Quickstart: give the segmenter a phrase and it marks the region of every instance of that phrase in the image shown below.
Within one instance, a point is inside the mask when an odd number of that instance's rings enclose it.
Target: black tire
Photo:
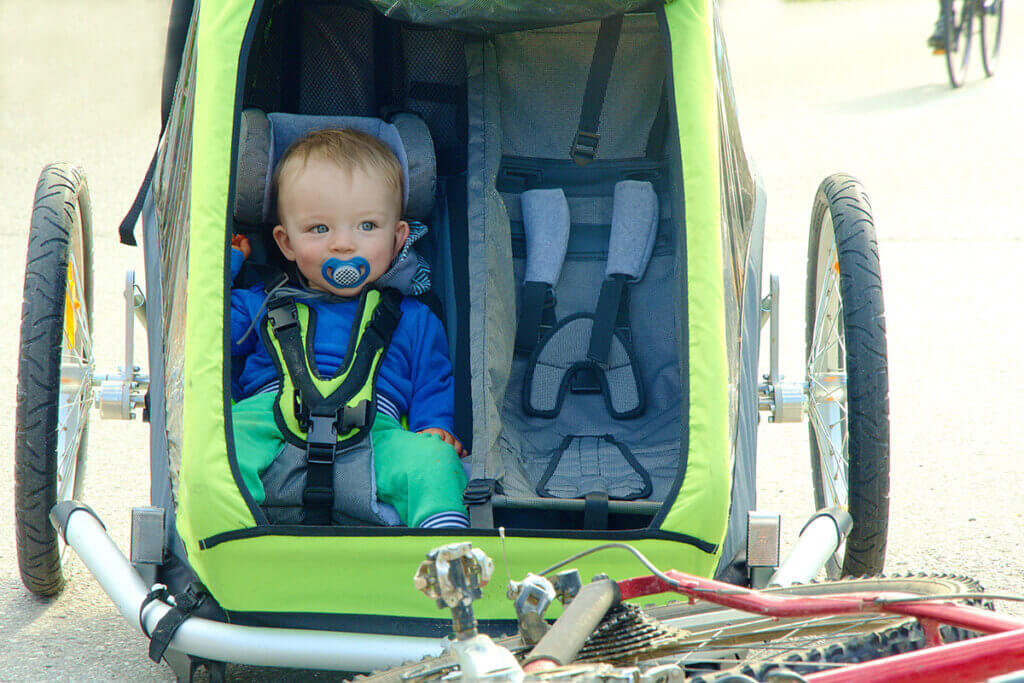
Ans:
[[[1004,0],[980,0],[981,10],[979,15],[982,50],[983,66],[987,77],[994,76],[996,69],[1001,45],[1004,5]]]
[[[31,220],[24,285],[17,388],[15,466],[15,502],[16,540],[19,568],[24,585],[37,596],[53,596],[64,586],[62,566],[63,544],[47,519],[54,503],[79,496],[82,487],[92,384],[92,252],[91,207],[84,173],[70,164],[53,164],[43,169],[37,185]],[[68,310],[72,312],[70,337],[65,331]],[[78,377],[78,384],[69,389],[69,377]]]
[[[942,10],[945,21],[945,37],[944,44],[948,75],[953,88],[960,88],[965,81],[966,74],[970,59],[970,50],[972,42],[973,14],[974,0],[942,0]]]
[[[806,315],[806,345],[808,368],[811,466],[816,508],[845,506],[855,521],[842,555],[830,561],[829,576],[866,576],[881,573],[884,564],[889,512],[889,459],[890,455],[887,348],[882,287],[876,237],[870,204],[861,183],[849,175],[836,174],[823,181],[816,194],[812,211],[808,253]],[[835,369],[835,378],[845,377],[845,389],[833,395],[823,390],[820,403],[839,416],[839,428],[833,427],[831,440],[823,438],[823,410],[819,413],[817,391],[828,383],[829,371]],[[835,302],[822,298],[827,275],[838,269],[838,279],[829,280],[838,293],[840,315],[835,315],[836,346],[826,345],[824,317]],[[834,447],[837,431],[843,448]],[[824,319],[815,327],[820,312]]]
[[[853,655],[865,656],[865,649],[878,639],[878,652],[883,655],[901,639],[913,641],[915,618],[871,613],[839,615],[830,619],[818,617],[806,619],[796,618],[769,619],[757,614],[741,612],[703,601],[692,604],[683,602],[646,608],[647,614],[665,625],[679,629],[684,633],[678,641],[636,658],[626,657],[630,664],[644,668],[667,662],[687,662],[687,674],[698,677],[687,680],[714,681],[728,669],[733,676],[738,665],[751,672],[773,665],[780,645],[787,654],[797,653],[802,661],[815,662],[817,650],[827,651],[834,662],[867,661],[853,659]],[[821,596],[860,592],[887,592],[917,595],[958,595],[982,592],[982,587],[972,579],[940,575],[901,577],[877,577],[824,582],[763,591],[772,594]],[[459,667],[453,655],[445,654],[388,669],[358,680],[370,683],[392,683],[439,680]],[[517,636],[495,640],[521,657],[529,651]],[[961,630],[944,628],[943,633],[949,642],[967,637],[968,633]],[[837,655],[837,645],[850,655],[845,659]]]

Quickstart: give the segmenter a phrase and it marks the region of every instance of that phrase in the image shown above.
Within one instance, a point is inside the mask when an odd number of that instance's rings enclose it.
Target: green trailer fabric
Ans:
[[[674,94],[679,120],[686,208],[686,297],[690,405],[686,475],[674,504],[661,521],[661,529],[615,534],[512,532],[503,546],[493,531],[428,535],[412,529],[320,528],[311,536],[308,529],[257,526],[258,509],[243,497],[236,469],[227,458],[230,408],[225,362],[225,285],[228,271],[226,226],[229,220],[233,138],[239,103],[238,67],[255,0],[202,0],[199,19],[188,270],[183,452],[176,523],[192,568],[226,610],[240,612],[324,613],[443,618],[431,601],[413,591],[411,576],[429,548],[457,540],[469,540],[493,557],[499,572],[476,611],[480,619],[510,618],[511,612],[504,596],[503,555],[507,553],[513,579],[613,538],[634,544],[659,566],[709,576],[714,572],[728,514],[730,477],[727,383],[724,337],[718,139],[711,0],[675,0],[664,9],[672,48]],[[573,564],[586,576],[602,571],[617,579],[650,573],[623,550],[597,554]],[[703,547],[676,540],[680,535],[703,541]]]
[[[690,535],[720,545],[725,534],[729,508],[731,473],[728,416],[728,380],[726,363],[721,228],[719,134],[711,0],[677,0],[665,6],[666,23],[670,36],[672,81],[678,122],[686,214],[686,295],[689,390],[689,438],[685,478],[676,499],[661,525],[663,530]]]
[[[255,521],[240,492],[226,456],[225,400],[224,335],[225,284],[228,204],[239,54],[252,9],[252,2],[204,2],[200,4],[197,43],[197,72],[195,118],[193,124],[192,181],[188,274],[183,447],[177,515],[177,525],[193,568],[204,580],[210,573],[203,554],[196,551],[199,540],[217,533],[255,525]],[[223,586],[210,585],[215,596]]]

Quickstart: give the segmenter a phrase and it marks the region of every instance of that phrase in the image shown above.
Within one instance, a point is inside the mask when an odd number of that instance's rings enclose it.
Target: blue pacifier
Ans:
[[[342,289],[353,288],[363,283],[370,274],[370,265],[365,258],[357,256],[347,261],[332,257],[324,262],[321,271],[325,280],[333,286]]]

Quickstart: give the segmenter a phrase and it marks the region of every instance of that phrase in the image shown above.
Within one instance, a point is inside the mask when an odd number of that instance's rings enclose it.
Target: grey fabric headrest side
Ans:
[[[251,107],[243,111],[240,123],[234,213],[237,220],[250,225],[257,225],[275,221],[271,197],[271,179],[277,162],[288,146],[305,134],[315,130],[348,128],[363,131],[378,138],[392,149],[403,168],[404,217],[417,220],[427,219],[434,205],[436,184],[436,161],[433,143],[427,125],[413,113],[398,113],[389,122],[369,117],[321,116],[275,113],[267,114]]]

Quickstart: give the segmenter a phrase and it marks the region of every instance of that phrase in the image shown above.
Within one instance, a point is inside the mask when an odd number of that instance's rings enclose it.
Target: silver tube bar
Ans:
[[[181,625],[170,643],[171,650],[216,661],[260,666],[366,672],[441,653],[443,649],[441,639],[282,628],[239,626],[192,616]],[[55,506],[50,515],[53,524],[82,560],[128,623],[141,633],[139,609],[149,589],[107,532],[101,521],[90,508],[73,500]],[[150,603],[142,616],[150,633],[171,607],[159,600]]]
[[[841,545],[853,524],[852,517],[842,508],[830,508],[821,510],[814,514],[802,530],[796,543],[783,562],[768,581],[769,586],[788,586],[798,583],[807,583],[813,580]]]

